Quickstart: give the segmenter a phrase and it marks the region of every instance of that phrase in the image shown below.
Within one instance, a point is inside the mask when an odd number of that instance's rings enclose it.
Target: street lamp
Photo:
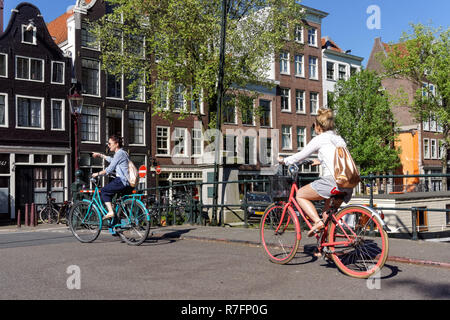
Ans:
[[[72,118],[74,122],[75,147],[75,171],[79,171],[79,156],[78,133],[78,127],[79,119],[81,116],[83,104],[83,97],[81,93],[81,84],[78,82],[72,84],[72,86],[69,92],[68,99],[70,107]]]

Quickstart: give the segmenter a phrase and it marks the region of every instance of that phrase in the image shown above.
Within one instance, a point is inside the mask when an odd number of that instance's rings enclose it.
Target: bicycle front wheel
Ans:
[[[150,229],[150,219],[144,206],[141,202],[136,201],[132,199],[128,199],[123,202],[118,213],[119,221],[121,225],[118,233],[122,240],[126,242],[128,245],[132,245],[137,246],[143,243],[147,239]]]
[[[40,220],[44,223],[56,223],[58,219],[58,212],[55,208],[46,206],[41,210],[39,214]]]
[[[80,242],[85,243],[89,243],[95,241],[99,235],[101,231],[102,225],[102,219],[100,213],[95,205],[88,201],[80,201],[72,206],[69,215],[69,228],[73,234]]]
[[[297,252],[300,241],[300,230],[297,217],[288,210],[287,209],[283,217],[283,206],[277,204],[273,204],[267,208],[261,219],[260,228],[260,232],[261,242],[266,253],[271,261],[278,264],[286,264],[293,259]]]
[[[347,275],[357,278],[367,278],[381,270],[385,263],[388,256],[388,250],[389,246],[387,233],[383,228],[380,222],[368,209],[361,207],[348,207],[339,212],[336,216],[336,221],[331,221],[329,226],[328,243],[335,243],[336,245],[330,247],[331,255],[333,261],[340,270]]]

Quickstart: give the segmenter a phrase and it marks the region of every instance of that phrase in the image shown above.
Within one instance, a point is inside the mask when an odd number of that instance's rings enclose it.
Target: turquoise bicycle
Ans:
[[[122,240],[128,244],[136,246],[141,244],[147,239],[150,229],[150,216],[146,207],[140,199],[144,195],[140,194],[132,194],[130,195],[122,195],[118,196],[114,205],[116,216],[112,219],[105,220],[109,229],[110,233],[119,235]],[[103,227],[104,222],[103,217],[108,213],[101,199],[97,181],[95,178],[91,178],[91,182],[95,185],[95,190],[83,190],[84,193],[93,193],[91,200],[85,199],[74,204],[71,209],[69,215],[69,227],[74,236],[82,243],[91,243],[97,239]]]

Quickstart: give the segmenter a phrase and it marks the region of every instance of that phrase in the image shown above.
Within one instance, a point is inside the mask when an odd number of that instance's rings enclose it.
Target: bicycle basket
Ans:
[[[276,176],[271,176],[269,177],[270,185],[270,189],[271,195],[274,201],[283,200],[289,199],[289,195],[293,181],[294,180],[290,177],[286,176],[280,176],[274,175]]]

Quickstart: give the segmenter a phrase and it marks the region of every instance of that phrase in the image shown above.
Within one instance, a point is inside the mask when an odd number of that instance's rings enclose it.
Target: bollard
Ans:
[[[17,216],[17,227],[20,228],[21,228],[21,211],[19,208]]]
[[[34,203],[31,205],[33,206],[34,218],[34,225],[32,226],[37,227],[38,223],[38,213],[36,209],[36,204]]]
[[[29,224],[29,204],[27,204],[29,203],[25,204],[25,226],[27,226],[28,228]]]
[[[34,227],[35,214],[34,209],[35,209],[34,204],[33,202],[31,205],[30,222],[30,226],[33,226]]]
[[[417,209],[418,208],[414,207],[412,209],[412,240],[418,240],[417,225]]]

